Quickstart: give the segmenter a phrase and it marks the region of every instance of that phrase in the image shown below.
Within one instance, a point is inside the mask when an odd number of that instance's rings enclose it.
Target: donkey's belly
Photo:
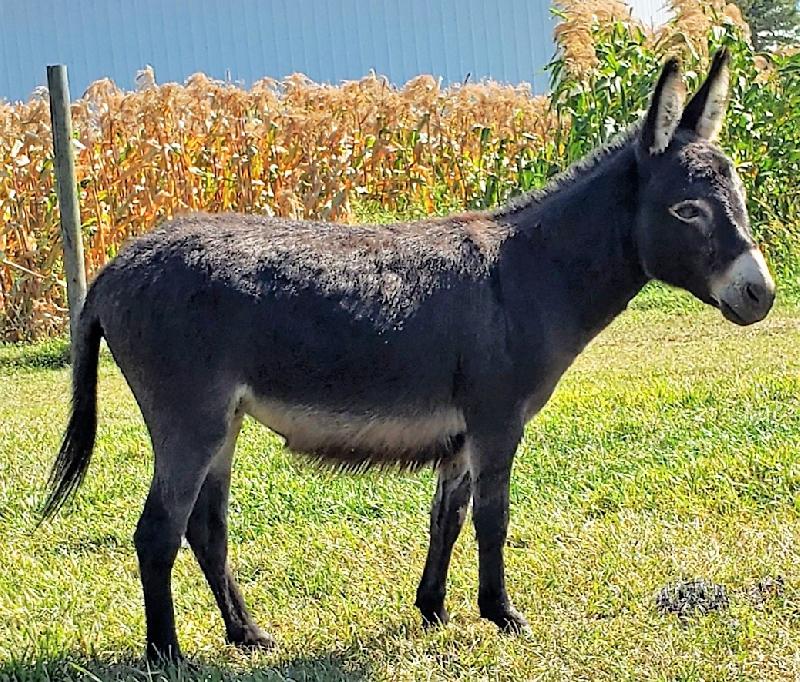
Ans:
[[[437,462],[449,457],[463,447],[465,428],[464,415],[454,407],[440,407],[426,412],[384,413],[352,413],[344,411],[335,411],[311,405],[295,405],[258,396],[247,390],[241,400],[244,411],[284,438],[288,449],[322,461],[327,460],[346,467],[360,468],[375,465],[397,465],[401,467],[414,467]]]

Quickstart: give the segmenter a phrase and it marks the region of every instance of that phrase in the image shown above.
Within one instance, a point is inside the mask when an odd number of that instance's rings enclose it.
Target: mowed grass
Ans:
[[[528,616],[534,633],[528,638],[505,637],[477,617],[476,545],[469,525],[456,546],[449,585],[450,626],[423,632],[412,600],[426,551],[428,507],[434,484],[433,473],[340,475],[313,467],[283,451],[279,440],[258,424],[246,422],[236,455],[231,511],[231,559],[253,613],[280,643],[274,652],[246,654],[224,644],[222,625],[212,597],[189,549],[181,549],[174,574],[179,636],[193,667],[151,669],[142,660],[144,625],[137,568],[131,538],[149,482],[152,458],[143,422],[124,381],[106,352],[101,363],[99,441],[85,485],[60,517],[36,530],[46,474],[56,451],[68,406],[68,368],[58,366],[59,347],[0,348],[0,679],[39,680],[89,679],[380,680],[476,679],[615,680],[797,679],[800,674],[800,462],[800,308],[781,306],[762,324],[742,330],[696,305],[649,305],[650,299],[624,315],[592,345],[566,376],[549,404],[529,426],[515,464],[510,535],[506,552],[509,587],[517,606]],[[731,598],[728,610],[681,619],[658,612],[654,596],[666,583],[698,577],[725,585]],[[783,578],[783,590],[755,600],[752,586],[765,577]]]

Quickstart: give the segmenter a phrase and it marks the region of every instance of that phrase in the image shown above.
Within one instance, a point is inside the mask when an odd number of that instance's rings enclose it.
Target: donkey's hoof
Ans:
[[[422,616],[422,624],[425,629],[446,625],[449,621],[449,615],[447,610],[444,605],[444,596],[440,594],[436,594],[432,596],[422,593],[418,593],[415,603]]]
[[[508,606],[495,610],[481,612],[482,617],[494,622],[503,633],[518,635],[531,635],[531,629],[527,621],[523,615],[512,606]]]
[[[238,647],[249,649],[270,649],[276,646],[275,640],[266,632],[256,625],[252,625],[242,629],[242,631],[234,636],[229,635],[228,641]]]
[[[425,609],[420,608],[422,619],[422,624],[423,628],[428,629],[434,628],[446,625],[449,621],[449,614],[447,610],[443,605],[437,608]]]
[[[147,645],[146,658],[150,663],[163,665],[176,664],[184,664],[186,662],[177,644],[165,646],[159,646],[152,643]]]
[[[515,610],[512,609],[509,613],[505,614],[501,623],[497,623],[503,633],[515,635],[521,635],[528,636],[533,634],[529,624],[524,616]]]

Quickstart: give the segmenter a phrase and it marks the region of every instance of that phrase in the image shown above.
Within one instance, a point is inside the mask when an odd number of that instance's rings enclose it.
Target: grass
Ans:
[[[443,630],[423,632],[412,600],[426,550],[427,510],[434,482],[432,474],[339,476],[315,469],[281,451],[280,442],[257,424],[247,422],[237,451],[231,513],[232,562],[255,616],[280,642],[275,652],[247,655],[224,645],[222,626],[211,595],[189,550],[180,551],[174,579],[180,637],[195,666],[149,671],[141,658],[144,627],[137,570],[131,538],[149,480],[151,455],[143,424],[128,389],[106,353],[101,361],[99,443],[86,483],[62,516],[35,531],[46,474],[56,450],[68,405],[68,368],[63,366],[64,346],[0,347],[0,608],[0,680],[126,679],[293,680],[539,679],[620,680],[796,679],[800,674],[800,556],[800,356],[800,308],[785,304],[760,325],[740,330],[716,314],[661,289],[651,291],[589,348],[565,377],[551,402],[527,429],[514,472],[511,527],[507,555],[510,591],[534,629],[531,638],[503,637],[476,616],[476,542],[467,529],[455,550],[448,599],[453,621]],[[697,576],[727,586],[730,608],[683,621],[658,612],[654,597],[663,585]],[[784,589],[761,602],[753,599],[752,588],[762,578],[781,576]]]

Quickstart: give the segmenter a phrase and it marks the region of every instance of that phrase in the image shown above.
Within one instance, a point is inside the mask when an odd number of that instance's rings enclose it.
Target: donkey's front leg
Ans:
[[[508,529],[510,476],[513,458],[521,436],[522,430],[521,426],[498,435],[481,434],[472,437],[473,517],[479,548],[479,607],[481,616],[497,624],[505,632],[525,632],[530,630],[526,620],[512,605],[506,591],[503,552]]]

